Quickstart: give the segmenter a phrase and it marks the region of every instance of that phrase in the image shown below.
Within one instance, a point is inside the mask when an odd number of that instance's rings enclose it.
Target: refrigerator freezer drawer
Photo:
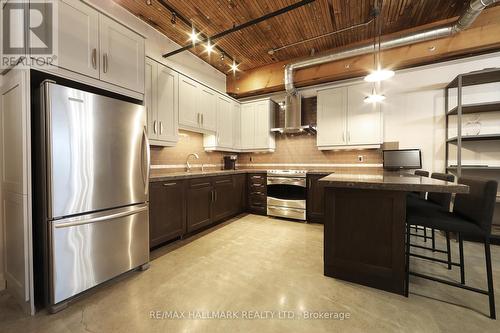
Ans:
[[[56,304],[112,278],[148,262],[149,258],[149,240],[148,207],[147,203],[133,206],[78,217],[65,219],[51,222],[51,285],[50,300],[52,304]]]

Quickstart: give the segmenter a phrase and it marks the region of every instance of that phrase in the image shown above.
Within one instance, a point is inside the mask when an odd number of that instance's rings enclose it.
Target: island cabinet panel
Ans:
[[[184,181],[168,181],[164,182],[157,182],[151,183],[150,190],[150,201],[149,205],[150,213],[150,247],[153,247],[181,236],[185,233],[186,226],[185,191]]]
[[[325,189],[324,248],[324,275],[345,280],[392,292],[403,295],[405,290],[405,235],[406,193],[401,191],[373,190],[327,187]]]
[[[201,228],[210,224],[212,221],[214,194],[211,177],[202,178],[189,180],[187,191],[187,232],[191,232]]]
[[[307,211],[307,221],[311,223],[323,223],[324,213],[324,187],[322,183],[318,180],[328,175],[327,173],[319,175],[316,174],[312,175],[307,175],[307,205],[306,203]]]
[[[234,214],[235,214],[234,205],[234,199],[236,196],[234,185],[233,176],[222,176],[220,177],[214,177],[213,180],[214,193],[213,198],[213,220],[216,221],[222,220]]]

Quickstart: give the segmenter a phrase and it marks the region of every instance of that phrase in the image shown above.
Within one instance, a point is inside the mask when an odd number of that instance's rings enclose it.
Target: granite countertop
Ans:
[[[181,172],[163,172],[165,173],[156,172],[150,176],[150,182],[158,182],[170,180],[181,179],[199,178],[206,177],[218,176],[238,174],[253,173],[266,173],[267,170],[238,169],[240,170],[210,170],[202,172],[201,171]]]
[[[456,183],[443,181],[426,177],[417,176],[412,174],[408,174],[395,172],[382,172],[384,173],[365,175],[367,174],[331,174],[319,180],[327,187],[365,189],[382,190],[426,192],[457,193],[469,193],[469,186]]]

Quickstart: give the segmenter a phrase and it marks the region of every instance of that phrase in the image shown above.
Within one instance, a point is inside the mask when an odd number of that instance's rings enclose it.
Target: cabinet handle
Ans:
[[[103,72],[106,73],[107,73],[108,69],[108,57],[107,53],[104,53],[103,58]]]
[[[92,51],[92,65],[95,70],[97,67],[97,50],[95,47]]]
[[[342,140],[345,144],[346,139],[345,141],[345,132],[343,132],[342,135]]]
[[[217,194],[217,190],[214,190],[214,202],[218,201],[217,200],[218,195]]]
[[[163,186],[167,187],[174,186],[178,183],[164,183]]]
[[[153,126],[153,130],[154,134],[157,134],[157,122],[155,119]]]
[[[203,126],[204,122],[204,116],[205,115],[201,114],[201,123]]]
[[[160,123],[160,136],[163,132],[163,124],[161,120]]]
[[[199,125],[201,121],[200,120],[200,113],[197,113],[197,122]]]

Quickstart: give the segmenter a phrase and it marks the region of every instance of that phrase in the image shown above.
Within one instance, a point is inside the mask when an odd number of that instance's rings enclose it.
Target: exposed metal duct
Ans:
[[[380,48],[384,50],[400,47],[412,44],[451,36],[470,27],[475,20],[486,7],[500,1],[500,0],[471,0],[469,7],[459,18],[453,25],[446,27],[439,28],[417,33],[411,34],[390,40],[385,41],[381,43]],[[368,45],[349,49],[339,52],[308,59],[287,65],[284,72],[285,86],[287,94],[295,95],[297,91],[294,85],[293,74],[295,69],[300,69],[352,57],[372,53],[373,51],[373,44],[366,44]]]

